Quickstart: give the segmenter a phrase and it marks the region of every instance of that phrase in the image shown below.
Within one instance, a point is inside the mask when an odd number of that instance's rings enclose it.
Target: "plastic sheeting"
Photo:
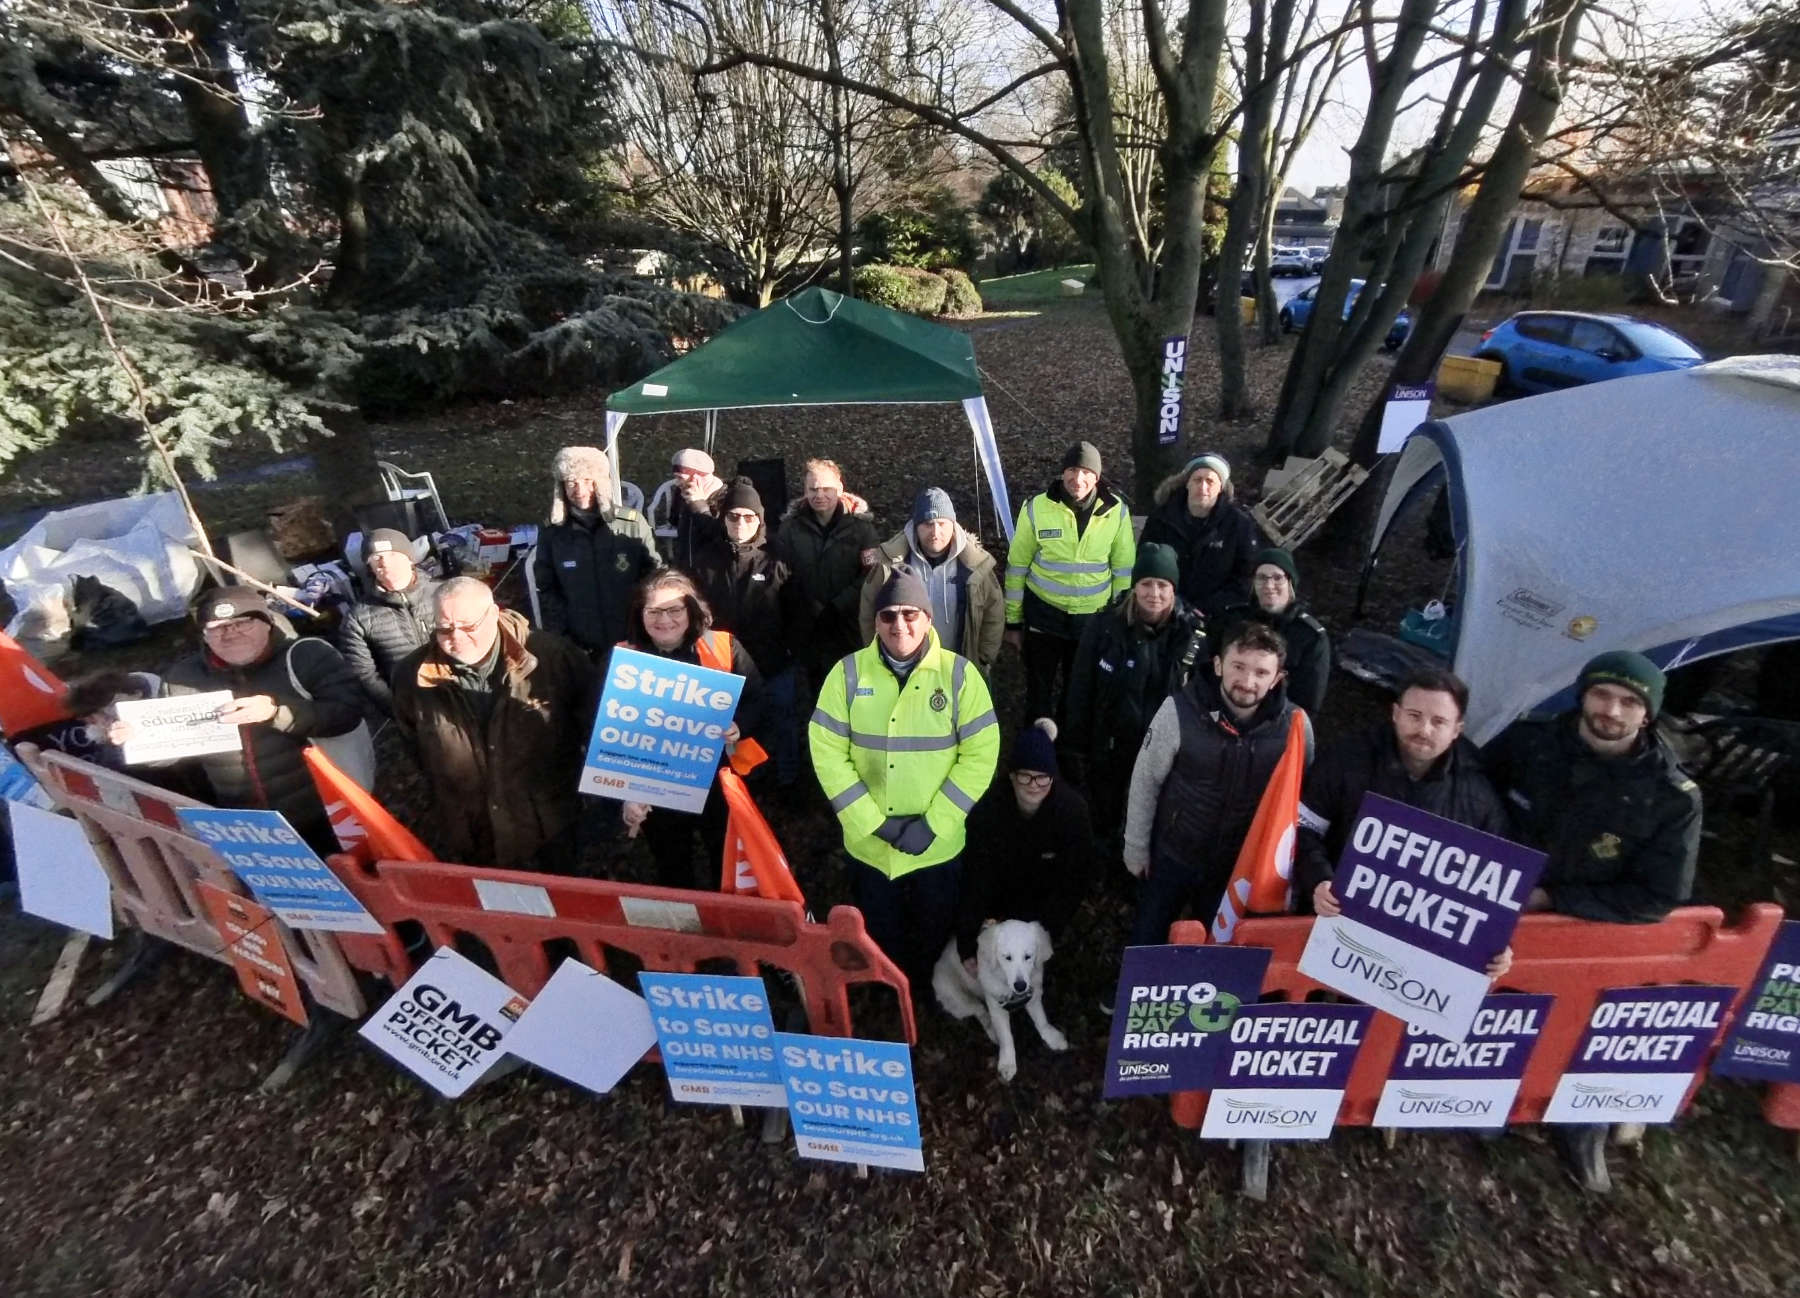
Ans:
[[[202,579],[202,570],[187,548],[198,540],[176,493],[163,493],[98,502],[48,514],[0,554],[0,579],[20,612],[8,629],[14,633],[32,602],[59,594],[66,599],[75,576],[93,576],[130,597],[150,624],[184,617]]]

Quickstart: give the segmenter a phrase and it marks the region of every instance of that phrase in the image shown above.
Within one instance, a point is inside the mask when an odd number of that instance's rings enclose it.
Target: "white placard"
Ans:
[[[657,1043],[654,1028],[646,1001],[578,960],[565,958],[506,1038],[506,1052],[597,1093],[606,1094]]]
[[[474,884],[478,899],[485,910],[547,917],[554,917],[556,912],[547,890],[541,886],[484,879],[476,879]]]
[[[1541,1120],[1546,1123],[1601,1124],[1610,1123],[1672,1123],[1693,1080],[1693,1073],[1635,1073],[1566,1073],[1560,1080]]]
[[[1435,392],[1435,381],[1414,384],[1396,383],[1391,386],[1384,409],[1378,444],[1378,454],[1386,454],[1400,450],[1410,433],[1430,418],[1430,408]]]
[[[119,719],[132,725],[134,736],[123,748],[123,760],[127,766],[237,750],[242,746],[238,726],[217,721],[217,713],[234,698],[230,691],[223,690],[165,698],[120,701],[113,705]]]
[[[38,917],[109,940],[114,936],[109,879],[78,821],[19,802],[9,802],[14,852],[20,891],[21,909]]]
[[[1373,1124],[1378,1127],[1407,1128],[1465,1128],[1494,1129],[1504,1127],[1521,1084],[1517,1079],[1437,1079],[1425,1080],[1386,1081]]]
[[[450,948],[439,948],[400,990],[361,1027],[360,1035],[449,1099],[459,1097],[472,1087],[506,1051],[505,1042],[530,1002]]]
[[[1491,981],[1484,972],[1474,971],[1341,915],[1316,919],[1297,965],[1300,972],[1362,1003],[1367,1003],[1451,1041],[1462,1041],[1488,993]]]
[[[1342,1089],[1259,1088],[1255,1089],[1215,1089],[1210,1093],[1201,1133],[1204,1138],[1295,1140],[1323,1140],[1331,1136],[1345,1093]]]

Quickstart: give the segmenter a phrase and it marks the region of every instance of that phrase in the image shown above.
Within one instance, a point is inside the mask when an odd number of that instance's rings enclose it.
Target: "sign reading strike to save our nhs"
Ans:
[[[1738,989],[1719,986],[1676,986],[1614,989],[1603,992],[1590,1017],[1589,1024],[1561,1078],[1542,1120],[1549,1123],[1668,1122],[1675,1118],[1690,1084],[1719,1032],[1726,1010]]]
[[[1477,1012],[1469,1033],[1461,1042],[1446,1041],[1409,1024],[1386,1081],[1374,1120],[1375,1126],[1397,1128],[1499,1128],[1506,1123],[1532,1051],[1548,1017],[1553,998],[1547,995],[1503,994],[1488,997]]]
[[[1334,1127],[1355,1058],[1365,1038],[1374,1011],[1369,1006],[1308,1003],[1270,1003],[1243,1007],[1228,1028],[1226,1048],[1215,1059],[1215,1073],[1201,1132],[1202,1138],[1325,1139]]]
[[[385,930],[277,811],[203,808],[176,808],[182,829],[209,845],[251,890],[256,900],[292,928],[379,934]]]
[[[1774,1082],[1800,1083],[1800,921],[1783,922],[1740,1013],[1712,1065],[1713,1073]]]
[[[898,1043],[780,1033],[776,1037],[798,1153],[803,1157],[916,1171],[925,1170],[909,1047]]]
[[[727,729],[731,726],[744,680],[738,675],[620,647],[613,650],[579,786],[580,792],[688,812],[701,812],[717,771]]]
[[[1446,1039],[1459,1042],[1466,1036],[1489,988],[1485,966],[1508,945],[1519,916],[1545,864],[1544,854],[1372,793],[1365,795],[1332,883],[1343,913],[1316,920],[1297,968],[1323,984]]]
[[[1256,1003],[1271,955],[1268,949],[1224,945],[1164,946],[1127,947],[1123,957],[1108,1052],[1104,1096],[1114,1098],[1209,1088],[1216,1059],[1225,1047],[1226,1035],[1241,1005]]]
[[[775,1035],[764,984],[756,977],[674,974],[643,972],[637,978],[649,1007],[672,1098],[679,1102],[779,1107],[789,1104],[774,1046]]]

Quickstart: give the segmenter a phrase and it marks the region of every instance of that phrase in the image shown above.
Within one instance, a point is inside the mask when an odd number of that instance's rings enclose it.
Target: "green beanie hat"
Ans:
[[[1662,706],[1666,684],[1666,675],[1646,655],[1631,651],[1610,651],[1596,656],[1584,666],[1577,680],[1577,696],[1584,695],[1594,684],[1615,684],[1631,690],[1642,698],[1652,719],[1658,715]]]
[[[1282,548],[1270,547],[1260,551],[1253,557],[1252,570],[1264,565],[1272,565],[1282,570],[1287,576],[1296,596],[1299,592],[1299,584],[1296,564],[1290,552]]]
[[[1169,545],[1153,542],[1139,547],[1132,572],[1132,584],[1147,578],[1159,579],[1179,587],[1179,564],[1175,550]]]

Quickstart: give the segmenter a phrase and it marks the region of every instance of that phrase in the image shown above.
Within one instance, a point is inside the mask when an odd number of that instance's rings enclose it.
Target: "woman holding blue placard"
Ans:
[[[727,729],[721,759],[743,775],[767,758],[752,736],[764,716],[764,690],[761,672],[741,641],[724,632],[712,630],[712,614],[690,577],[679,571],[663,568],[642,582],[633,595],[624,646],[674,661],[728,671],[745,679],[732,723]],[[705,870],[696,872],[693,862],[694,837],[697,830],[709,863],[716,867],[723,857],[727,810],[716,781],[699,815],[630,802],[624,804],[622,814],[629,836],[644,835],[656,865],[656,883],[664,887],[712,889]]]

